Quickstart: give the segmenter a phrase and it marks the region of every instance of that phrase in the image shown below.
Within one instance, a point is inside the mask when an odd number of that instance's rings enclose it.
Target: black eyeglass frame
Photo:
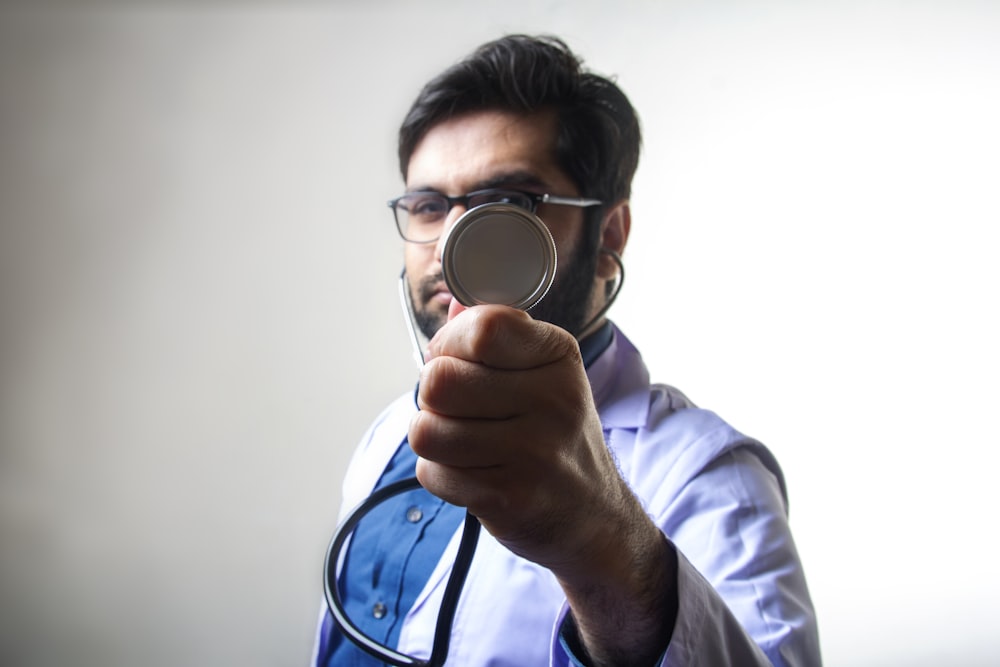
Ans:
[[[445,201],[447,206],[442,215],[442,221],[456,204],[460,204],[470,209],[480,205],[486,205],[494,203],[508,203],[524,209],[534,214],[539,204],[549,204],[571,206],[586,208],[603,204],[602,200],[580,197],[569,197],[528,192],[512,188],[491,188],[475,191],[462,195],[450,196],[434,191],[423,191],[411,192],[389,200],[386,204],[392,209],[398,233],[403,240],[410,243],[425,244],[440,240],[441,234],[431,239],[417,240],[406,238],[398,213],[400,202],[408,198],[418,196],[433,196]],[[529,205],[525,206],[518,203],[503,200],[502,194],[522,197]],[[492,196],[499,195],[496,199],[486,201],[475,206],[469,206],[475,198]]]

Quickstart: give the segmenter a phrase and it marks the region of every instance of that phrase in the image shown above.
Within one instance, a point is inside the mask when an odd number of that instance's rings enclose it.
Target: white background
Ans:
[[[615,75],[642,115],[646,147],[635,184],[627,283],[612,315],[640,346],[655,375],[772,446],[788,474],[793,524],[818,613],[827,665],[989,665],[1000,650],[994,485],[998,357],[996,230],[1000,219],[1000,6],[993,2],[589,1],[406,2],[385,0],[365,3],[7,3],[0,12],[0,663],[15,666],[301,665],[307,661],[321,593],[321,568],[347,455],[375,413],[416,379],[394,292],[401,251],[384,201],[401,190],[394,157],[396,126],[422,82],[483,41],[511,31],[559,33],[599,72]]]

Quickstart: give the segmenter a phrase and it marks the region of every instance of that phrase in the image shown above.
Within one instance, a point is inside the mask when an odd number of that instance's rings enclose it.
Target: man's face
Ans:
[[[409,161],[406,188],[408,192],[429,190],[455,196],[482,189],[506,187],[541,194],[580,196],[576,186],[555,162],[556,117],[549,113],[526,116],[496,111],[484,111],[463,115],[432,127],[418,144]],[[596,252],[584,244],[584,212],[576,207],[540,204],[537,213],[552,233],[559,258],[556,279],[548,294],[531,312],[533,317],[553,323],[575,333],[585,324],[595,280]],[[426,244],[405,243],[404,262],[417,325],[430,338],[445,322],[452,297],[444,282],[440,259],[444,234],[467,209],[457,204],[448,214],[440,240]]]

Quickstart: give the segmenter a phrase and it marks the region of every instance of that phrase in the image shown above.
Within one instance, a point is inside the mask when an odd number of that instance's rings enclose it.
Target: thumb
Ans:
[[[467,307],[461,304],[458,300],[453,297],[450,303],[447,318],[449,322],[462,312],[468,309]]]

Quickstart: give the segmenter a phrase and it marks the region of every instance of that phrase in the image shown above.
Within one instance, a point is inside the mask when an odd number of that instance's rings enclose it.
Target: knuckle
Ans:
[[[429,453],[427,445],[433,442],[431,419],[432,415],[420,409],[411,420],[408,431],[408,435],[409,445],[418,456],[425,456]]]
[[[455,385],[459,374],[456,365],[458,361],[448,357],[436,357],[428,362],[421,370],[418,393],[418,407],[434,410],[441,410],[446,403],[450,392]]]
[[[469,326],[469,332],[468,345],[472,358],[478,360],[488,359],[494,352],[498,345],[502,345],[505,325],[505,318],[502,310],[492,307],[475,308]]]

